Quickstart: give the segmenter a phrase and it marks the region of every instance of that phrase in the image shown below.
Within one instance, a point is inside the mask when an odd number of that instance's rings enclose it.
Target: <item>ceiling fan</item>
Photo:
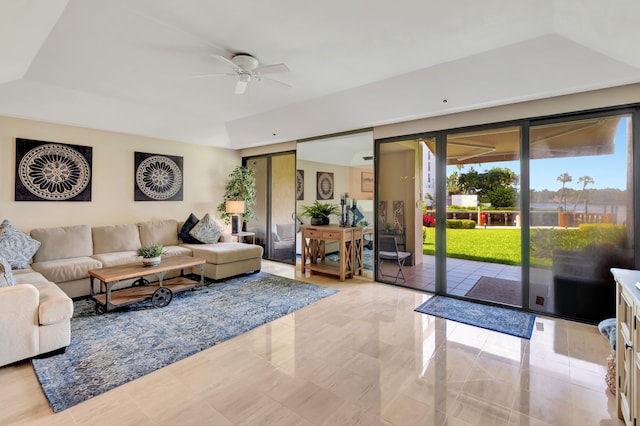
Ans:
[[[196,78],[200,78],[224,76],[233,76],[237,78],[234,94],[244,94],[247,90],[249,83],[253,80],[261,81],[266,80],[287,87],[292,87],[284,82],[268,77],[265,77],[264,74],[269,74],[289,72],[289,68],[284,64],[260,65],[258,59],[248,54],[235,54],[230,59],[221,55],[213,54],[212,57],[232,67],[234,72],[195,75],[191,77]]]

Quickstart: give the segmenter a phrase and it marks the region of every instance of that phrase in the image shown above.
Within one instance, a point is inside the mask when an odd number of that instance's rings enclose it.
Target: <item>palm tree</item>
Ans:
[[[562,185],[560,197],[560,201],[561,203],[564,198],[564,210],[566,210],[566,201],[565,188],[565,184],[572,181],[572,177],[567,173],[566,172],[557,177],[557,181],[561,181]]]
[[[594,179],[589,176],[583,176],[578,179],[578,183],[582,183],[582,188],[578,195],[578,196],[574,205],[573,211],[575,212],[578,203],[588,184],[593,184],[595,183]]]

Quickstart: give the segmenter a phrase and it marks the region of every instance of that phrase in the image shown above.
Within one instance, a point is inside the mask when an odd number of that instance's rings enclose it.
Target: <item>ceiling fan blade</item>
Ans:
[[[194,78],[206,78],[211,77],[230,76],[237,76],[237,74],[235,73],[208,73],[210,74],[206,74],[192,75],[189,77]]]
[[[233,62],[228,58],[224,56],[215,54],[210,55],[217,60],[224,63],[225,64],[231,66],[234,70],[239,71],[240,71],[240,67]]]
[[[290,88],[292,88],[292,86],[284,82],[268,77],[261,76],[257,77],[258,82],[259,81],[264,81],[273,84],[283,87]]]
[[[285,64],[282,63],[278,64],[266,65],[258,67],[254,72],[258,74],[263,74],[280,73],[289,72],[290,70]]]

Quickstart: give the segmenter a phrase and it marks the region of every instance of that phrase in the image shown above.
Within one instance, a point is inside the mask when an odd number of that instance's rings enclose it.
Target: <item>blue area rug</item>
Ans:
[[[535,321],[535,315],[530,313],[499,307],[480,304],[442,296],[435,296],[430,299],[415,309],[415,311],[426,314],[440,317],[462,323],[523,338],[530,339]]]
[[[234,278],[218,283],[209,283],[200,289],[175,294],[170,304],[162,308],[154,308],[150,302],[140,302],[103,315],[96,315],[94,301],[87,299],[74,302],[74,316],[71,321],[71,343],[65,353],[32,361],[37,377],[54,411],[58,412],[182,359],[292,312],[337,292],[336,290],[260,272],[256,274]]]
[[[363,269],[368,270],[373,270],[373,251],[364,247],[363,252]],[[326,260],[338,262],[340,258],[339,253],[333,253],[325,256]]]

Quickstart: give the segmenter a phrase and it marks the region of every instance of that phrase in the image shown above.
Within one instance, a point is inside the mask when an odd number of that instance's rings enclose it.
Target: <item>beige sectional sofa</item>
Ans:
[[[217,280],[244,273],[260,271],[261,266],[262,246],[233,242],[230,234],[222,234],[220,242],[215,244],[183,244],[179,239],[179,222],[175,220],[163,220],[129,224],[92,227],[85,225],[35,229],[31,231],[31,237],[40,242],[41,246],[34,256],[31,268],[57,284],[65,293],[74,298],[89,295],[90,287],[89,270],[104,267],[133,263],[141,260],[136,253],[137,248],[153,244],[163,244],[165,256],[187,255],[206,259],[205,276]]]
[[[83,225],[33,229],[29,236],[41,243],[28,268],[11,270],[17,285],[0,288],[0,353],[0,366],[66,347],[70,342],[70,322],[73,312],[72,298],[90,295],[89,270],[104,267],[138,262],[137,248],[153,244],[163,244],[165,252],[164,256],[186,255],[203,258],[206,262],[204,272],[208,278],[218,280],[245,273],[257,272],[261,269],[262,247],[257,245],[233,242],[230,234],[223,233],[216,244],[184,244],[178,237],[181,225],[176,219],[129,224],[94,227]],[[123,281],[122,286],[129,284]]]

